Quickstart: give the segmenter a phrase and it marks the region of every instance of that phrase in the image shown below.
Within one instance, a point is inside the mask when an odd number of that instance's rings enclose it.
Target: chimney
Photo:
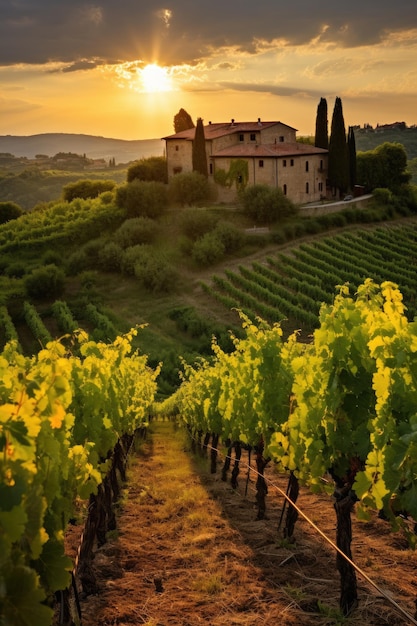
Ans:
[[[231,120],[231,125],[233,128],[235,120],[233,117]]]
[[[259,116],[258,119],[258,126],[262,126],[261,118]]]

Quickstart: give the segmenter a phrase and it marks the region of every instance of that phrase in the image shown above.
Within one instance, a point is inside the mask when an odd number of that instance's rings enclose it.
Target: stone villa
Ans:
[[[296,129],[278,121],[263,122],[259,117],[257,122],[237,122],[233,119],[226,123],[208,123],[204,128],[209,178],[217,188],[219,201],[234,201],[239,185],[265,184],[273,187],[279,187],[294,203],[301,204],[321,200],[326,194],[326,183],[328,156],[327,150],[296,142]],[[169,179],[179,173],[192,172],[192,146],[195,127],[163,138],[166,143],[166,153]]]

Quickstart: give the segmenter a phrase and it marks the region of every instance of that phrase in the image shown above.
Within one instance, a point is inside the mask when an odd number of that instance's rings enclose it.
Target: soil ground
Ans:
[[[334,626],[338,625],[365,626],[396,626],[413,623],[417,590],[417,554],[409,549],[403,532],[392,533],[388,524],[375,515],[370,522],[359,522],[352,515],[353,535],[352,551],[354,561],[375,584],[377,589],[357,573],[359,605],[347,619],[338,609],[340,583],[334,550],[304,518],[297,520],[293,541],[289,542],[278,528],[284,499],[273,485],[285,491],[287,480],[268,465],[266,475],[270,481],[267,499],[267,519],[258,520],[255,499],[256,474],[250,471],[247,493],[247,453],[243,453],[237,490],[220,478],[224,457],[219,456],[216,474],[211,474],[209,459],[191,455],[185,434],[171,422],[152,422],[145,441],[139,445],[129,464],[127,484],[118,514],[118,532],[110,535],[106,544],[97,550],[94,563],[100,589],[98,594],[82,598],[82,626],[126,626],[130,625],[161,626],[254,626]],[[316,496],[301,488],[297,505],[331,540],[335,540],[336,519],[331,496]],[[68,538],[68,552],[73,554],[77,544],[77,527]],[[398,607],[410,615],[408,620]]]

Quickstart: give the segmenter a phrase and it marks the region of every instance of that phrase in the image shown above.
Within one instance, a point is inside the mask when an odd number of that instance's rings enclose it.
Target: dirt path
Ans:
[[[359,606],[347,621],[338,611],[339,579],[333,552],[304,519],[297,521],[294,544],[284,540],[277,529],[283,500],[270,488],[267,500],[267,520],[256,520],[255,494],[256,477],[251,475],[246,497],[246,470],[243,456],[238,490],[221,480],[221,464],[219,459],[217,474],[210,474],[209,460],[192,458],[187,450],[184,435],[168,422],[154,422],[148,437],[130,464],[128,485],[119,516],[119,532],[97,551],[95,564],[101,592],[82,601],[83,626],[125,626],[129,625],[164,626],[238,626],[299,626],[348,624],[352,626],[391,626],[410,623],[375,590],[358,577]],[[354,542],[352,546],[355,560],[378,585],[413,616],[415,608],[417,559],[415,552],[408,551],[402,534],[389,534],[386,523],[376,518],[369,524],[353,523]],[[298,503],[320,528],[334,540],[335,516],[330,498],[313,496],[302,490]],[[269,470],[274,482],[285,490],[286,481]]]

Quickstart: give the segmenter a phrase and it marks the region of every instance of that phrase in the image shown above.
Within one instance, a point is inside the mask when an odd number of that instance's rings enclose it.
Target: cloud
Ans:
[[[17,114],[24,114],[26,115],[40,109],[40,105],[25,101],[25,100],[0,97],[0,114],[6,116],[13,116]]]
[[[0,27],[0,64],[62,62],[74,64],[81,59],[95,58],[106,62],[111,58],[122,62],[141,59],[147,62],[157,61],[166,64],[194,63],[208,55],[210,50],[227,46],[253,54],[273,42],[295,45],[332,42],[346,48],[378,43],[396,35],[401,40],[401,33],[417,28],[417,13],[414,0],[397,0],[396,4],[389,0],[352,0],[348,3],[323,0],[316,2],[309,0],[292,0],[291,4],[273,0],[259,0],[253,3],[218,0],[202,3],[185,0],[171,0],[156,9],[136,0],[101,0],[99,4],[80,0],[38,0],[34,2],[27,1],[3,3]]]
[[[173,14],[171,10],[164,8],[166,9],[161,9],[156,12],[157,17],[162,20],[166,28],[169,28],[172,17]]]
[[[77,61],[69,65],[64,66],[58,70],[53,71],[59,71],[63,73],[82,71],[95,69],[95,68],[102,64],[101,63],[93,60],[87,60],[83,60]]]
[[[276,84],[246,83],[235,83],[223,81],[217,85],[220,90],[245,91],[243,92],[265,93],[277,96],[286,97],[295,97],[305,99],[312,99],[316,100],[323,96],[322,90],[308,89],[302,89],[296,86],[287,86]]]

